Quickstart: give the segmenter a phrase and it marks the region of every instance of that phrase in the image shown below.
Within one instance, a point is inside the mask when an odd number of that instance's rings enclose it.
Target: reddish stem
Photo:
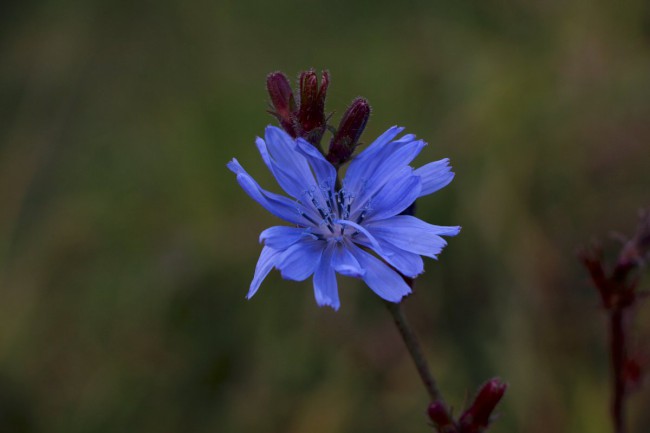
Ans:
[[[615,308],[609,311],[610,321],[610,344],[613,382],[611,414],[615,433],[625,433],[626,431],[624,412],[625,398],[625,381],[624,372],[626,356],[626,339],[624,325],[624,310],[619,308]]]

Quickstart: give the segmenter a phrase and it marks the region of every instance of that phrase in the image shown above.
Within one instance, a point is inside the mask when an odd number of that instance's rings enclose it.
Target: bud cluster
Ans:
[[[634,271],[642,267],[650,253],[650,211],[643,211],[635,235],[625,243],[616,261],[610,271],[604,262],[602,248],[599,244],[581,250],[579,255],[582,262],[589,272],[593,284],[599,292],[603,306],[607,311],[621,310],[632,306],[639,298],[639,293],[637,289],[639,280]]]
[[[598,245],[583,249],[579,255],[582,262],[590,274],[592,283],[599,293],[603,307],[609,316],[610,352],[613,379],[612,402],[612,415],[616,431],[623,431],[625,422],[624,409],[625,401],[630,392],[639,388],[650,365],[648,354],[630,351],[629,324],[633,321],[631,315],[635,311],[634,307],[645,294],[638,290],[639,276],[636,271],[642,267],[650,254],[650,210],[643,211],[635,235],[624,244],[614,264],[609,266],[604,260],[602,248]]]
[[[650,251],[650,212],[644,211],[642,215],[635,235],[625,243],[613,267],[608,271],[603,259],[603,252],[600,245],[594,245],[590,248],[582,250],[579,255],[582,262],[589,272],[592,282],[599,292],[605,310],[614,310],[626,308],[632,306],[638,299],[638,280],[633,272],[643,265]]]
[[[294,138],[303,138],[320,149],[321,141],[326,130],[334,130],[328,151],[325,155],[330,162],[337,167],[350,160],[370,115],[370,107],[367,100],[363,98],[356,98],[345,112],[337,129],[333,129],[328,123],[329,117],[325,113],[325,103],[327,91],[329,84],[329,75],[325,70],[321,73],[320,85],[315,70],[309,70],[301,73],[299,79],[299,89],[298,98],[295,97],[288,78],[281,72],[273,72],[267,76],[267,88],[271,101],[272,110],[269,112],[276,117],[284,130]]]
[[[503,383],[497,377],[490,380],[481,387],[473,402],[461,415],[457,421],[453,418],[443,402],[439,401],[435,401],[429,405],[427,413],[439,433],[480,433],[485,432],[494,418],[493,413],[497,405],[502,398],[507,388],[507,384]]]

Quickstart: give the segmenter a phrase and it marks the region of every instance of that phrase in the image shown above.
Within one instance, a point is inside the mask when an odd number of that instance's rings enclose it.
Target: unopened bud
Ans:
[[[288,78],[281,72],[273,72],[267,76],[267,89],[271,99],[271,103],[274,109],[272,113],[278,120],[285,131],[295,138],[297,136],[295,128],[295,118],[296,108],[295,99]]]
[[[331,163],[337,166],[342,164],[350,159],[358,143],[358,141],[366,125],[370,115],[370,106],[367,100],[363,98],[357,98],[352,103],[343,116],[336,133],[331,141],[327,158]]]
[[[482,386],[472,404],[460,417],[459,422],[462,433],[478,433],[484,431],[490,423],[493,411],[503,396],[507,388],[507,384],[500,381],[500,379],[495,378],[490,380]]]
[[[325,71],[322,72],[321,83],[319,88],[317,73],[313,70],[309,70],[302,73],[300,77],[300,107],[298,113],[298,119],[300,124],[301,130],[299,135],[303,137],[312,144],[319,145],[326,127],[325,106],[326,93],[329,83],[329,74]]]
[[[445,405],[440,401],[435,401],[430,404],[427,410],[427,414],[439,433],[457,433],[458,431],[457,427],[455,423],[451,417]]]

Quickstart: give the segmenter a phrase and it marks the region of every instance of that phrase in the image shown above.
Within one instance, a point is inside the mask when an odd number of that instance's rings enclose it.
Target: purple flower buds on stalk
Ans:
[[[350,159],[358,143],[360,137],[370,116],[370,106],[367,100],[363,98],[356,98],[344,114],[341,120],[338,130],[331,141],[327,158],[334,166],[339,166]]]
[[[273,108],[271,112],[278,120],[283,129],[293,138],[301,137],[318,147],[326,128],[325,104],[326,94],[329,83],[329,76],[327,72],[322,73],[320,87],[318,82],[318,78],[314,70],[304,71],[300,76],[300,94],[299,108],[296,104],[295,98],[288,79],[282,72],[273,72],[267,76],[267,88]]]
[[[607,267],[603,260],[602,248],[597,245],[581,250],[579,254],[580,258],[590,274],[592,282],[599,292],[605,309],[609,311],[629,307],[637,301],[639,295],[637,291],[638,279],[634,277],[633,271],[643,265],[650,252],[650,211],[646,210],[641,215],[640,221],[635,234],[623,247],[611,271],[607,273]]]
[[[430,404],[428,408],[427,413],[439,433],[458,433],[458,429],[455,422],[451,417],[446,407],[443,402],[439,401],[435,401]]]
[[[473,403],[461,416],[459,420],[460,432],[465,433],[479,433],[484,431],[489,425],[492,419],[492,414],[496,406],[503,396],[508,386],[496,378],[490,380],[481,387]]]
[[[296,108],[295,99],[288,79],[282,72],[273,72],[267,76],[267,89],[271,99],[271,103],[275,111],[271,112],[278,120],[285,131],[294,138],[296,138],[295,119]]]
[[[468,409],[467,408],[456,422],[442,401],[433,401],[429,406],[427,412],[436,429],[440,433],[481,433],[486,431],[493,419],[493,411],[505,393],[507,385],[497,378],[490,380],[481,387],[472,405]]]
[[[301,129],[301,136],[314,145],[318,146],[326,128],[325,105],[326,94],[329,83],[329,76],[326,71],[322,71],[321,84],[319,89],[317,74],[313,69],[302,73],[300,77],[300,105],[298,116]]]
[[[642,214],[635,234],[622,248],[615,263],[609,266],[603,259],[602,248],[597,245],[581,250],[579,256],[590,275],[593,284],[600,294],[603,307],[608,312],[610,339],[610,351],[612,375],[611,408],[612,421],[616,432],[625,432],[625,412],[626,398],[631,390],[638,389],[648,364],[641,356],[630,356],[628,346],[630,342],[629,328],[628,324],[635,310],[632,308],[644,294],[637,291],[639,277],[636,271],[643,266],[650,253],[650,210],[645,210]]]

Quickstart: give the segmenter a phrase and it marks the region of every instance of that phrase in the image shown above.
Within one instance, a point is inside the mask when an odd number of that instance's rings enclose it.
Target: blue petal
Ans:
[[[302,281],[312,275],[319,262],[326,243],[323,241],[304,238],[291,246],[286,250],[282,254],[278,260],[276,266],[281,272],[282,278],[298,281]]]
[[[386,241],[381,237],[374,235],[382,248],[381,252],[376,251],[379,256],[396,269],[403,275],[414,278],[424,272],[424,264],[420,255],[405,251]],[[359,244],[369,248],[373,248],[372,247],[364,236],[357,236],[354,241]]]
[[[374,237],[369,233],[367,229],[360,225],[351,221],[347,220],[335,220],[334,222],[343,226],[347,226],[352,227],[358,231],[365,236],[368,240],[373,249],[380,251],[381,247]]]
[[[337,244],[331,259],[331,266],[339,273],[346,276],[358,278],[361,278],[365,272],[350,250],[351,246],[351,242],[346,239],[343,244]]]
[[[267,229],[262,232],[259,237],[259,241],[264,243],[265,245],[274,249],[283,251],[292,245],[305,237],[315,239],[314,235],[310,233],[308,229],[295,227],[275,226]]]
[[[316,182],[311,172],[304,173],[295,167],[299,165],[295,160],[305,158],[295,150],[295,143],[291,142],[294,147],[284,146],[284,153],[296,153],[294,161],[287,163],[285,160],[284,164],[279,162],[270,154],[267,142],[257,137],[256,144],[261,156],[265,163],[276,179],[279,185],[291,196],[299,200],[303,199],[307,191],[316,189]],[[307,207],[312,208],[311,202]],[[305,166],[307,161],[303,161]]]
[[[364,282],[378,295],[385,300],[392,302],[398,302],[405,296],[411,293],[411,289],[401,276],[395,271],[375,257],[359,248],[353,245],[352,252],[365,271],[363,278]]]
[[[311,225],[301,214],[310,214],[313,212],[307,210],[304,206],[285,197],[262,189],[259,185],[243,168],[235,158],[227,164],[228,168],[237,175],[237,180],[240,185],[248,195],[264,207],[267,211],[280,218],[297,225]]]
[[[306,157],[315,174],[321,188],[327,187],[334,191],[337,173],[334,167],[322,154],[315,146],[301,138],[296,140],[297,150]]]
[[[448,157],[441,160],[429,163],[415,170],[413,173],[421,177],[422,187],[420,194],[421,197],[435,192],[448,185],[454,179],[454,174],[451,170]]]
[[[399,134],[405,129],[404,127],[392,126],[370,144],[367,147],[364,151],[359,154],[357,158],[362,160],[367,159],[372,159],[384,146],[390,142]]]
[[[406,166],[408,166],[427,144],[423,140],[411,141],[407,141],[397,140],[386,147],[384,151],[380,153],[377,157],[380,161],[376,168],[372,173],[369,179],[369,183],[373,184],[377,183],[381,184],[387,182]]]
[[[423,273],[424,271],[424,263],[420,255],[408,252],[396,247],[389,243],[379,241],[385,254],[381,257],[385,257],[388,263],[395,267],[400,273],[408,277],[414,278]]]
[[[363,180],[368,178],[376,166],[376,155],[390,142],[400,133],[405,129],[402,127],[392,126],[372,143],[362,152],[352,160],[347,170],[345,179],[346,187],[352,190],[357,191],[360,187]]]
[[[392,181],[384,185],[374,196],[370,202],[370,209],[368,209],[366,219],[366,224],[374,220],[379,220],[397,215],[413,203],[420,194],[421,188],[421,182],[420,177],[412,174],[412,169],[408,166],[403,168],[399,175],[395,177]]]
[[[305,182],[314,183],[314,179],[306,160],[300,153],[296,151],[296,144],[294,139],[281,129],[273,126],[268,126],[265,131],[265,139],[268,150],[271,156],[277,165],[283,168],[286,172],[291,173],[299,180]]]
[[[324,251],[317,267],[314,273],[313,283],[314,287],[314,293],[316,301],[319,306],[329,306],[336,310],[340,309],[340,303],[336,278],[334,269],[331,264],[332,257],[336,248],[335,244],[330,244]]]
[[[246,298],[249,299],[256,293],[263,281],[275,265],[277,260],[280,256],[281,252],[265,246],[262,250],[258,261],[256,267],[254,276],[250,286],[250,288]]]
[[[410,141],[401,139],[390,143],[377,153],[374,160],[366,162],[371,168],[359,185],[356,191],[348,186],[347,175],[344,184],[347,188],[356,193],[357,197],[352,208],[353,214],[364,206],[365,203],[381,188],[385,185],[394,182],[396,177],[403,176],[403,171],[408,165],[420,152],[426,143],[420,140],[416,141]]]
[[[440,235],[449,236],[453,236],[459,233],[461,227],[436,226],[427,223],[415,217],[406,215],[399,215],[384,220],[369,222],[366,226],[369,232],[384,242],[388,242],[399,248],[412,253],[427,256],[433,258],[437,256],[447,243]]]

